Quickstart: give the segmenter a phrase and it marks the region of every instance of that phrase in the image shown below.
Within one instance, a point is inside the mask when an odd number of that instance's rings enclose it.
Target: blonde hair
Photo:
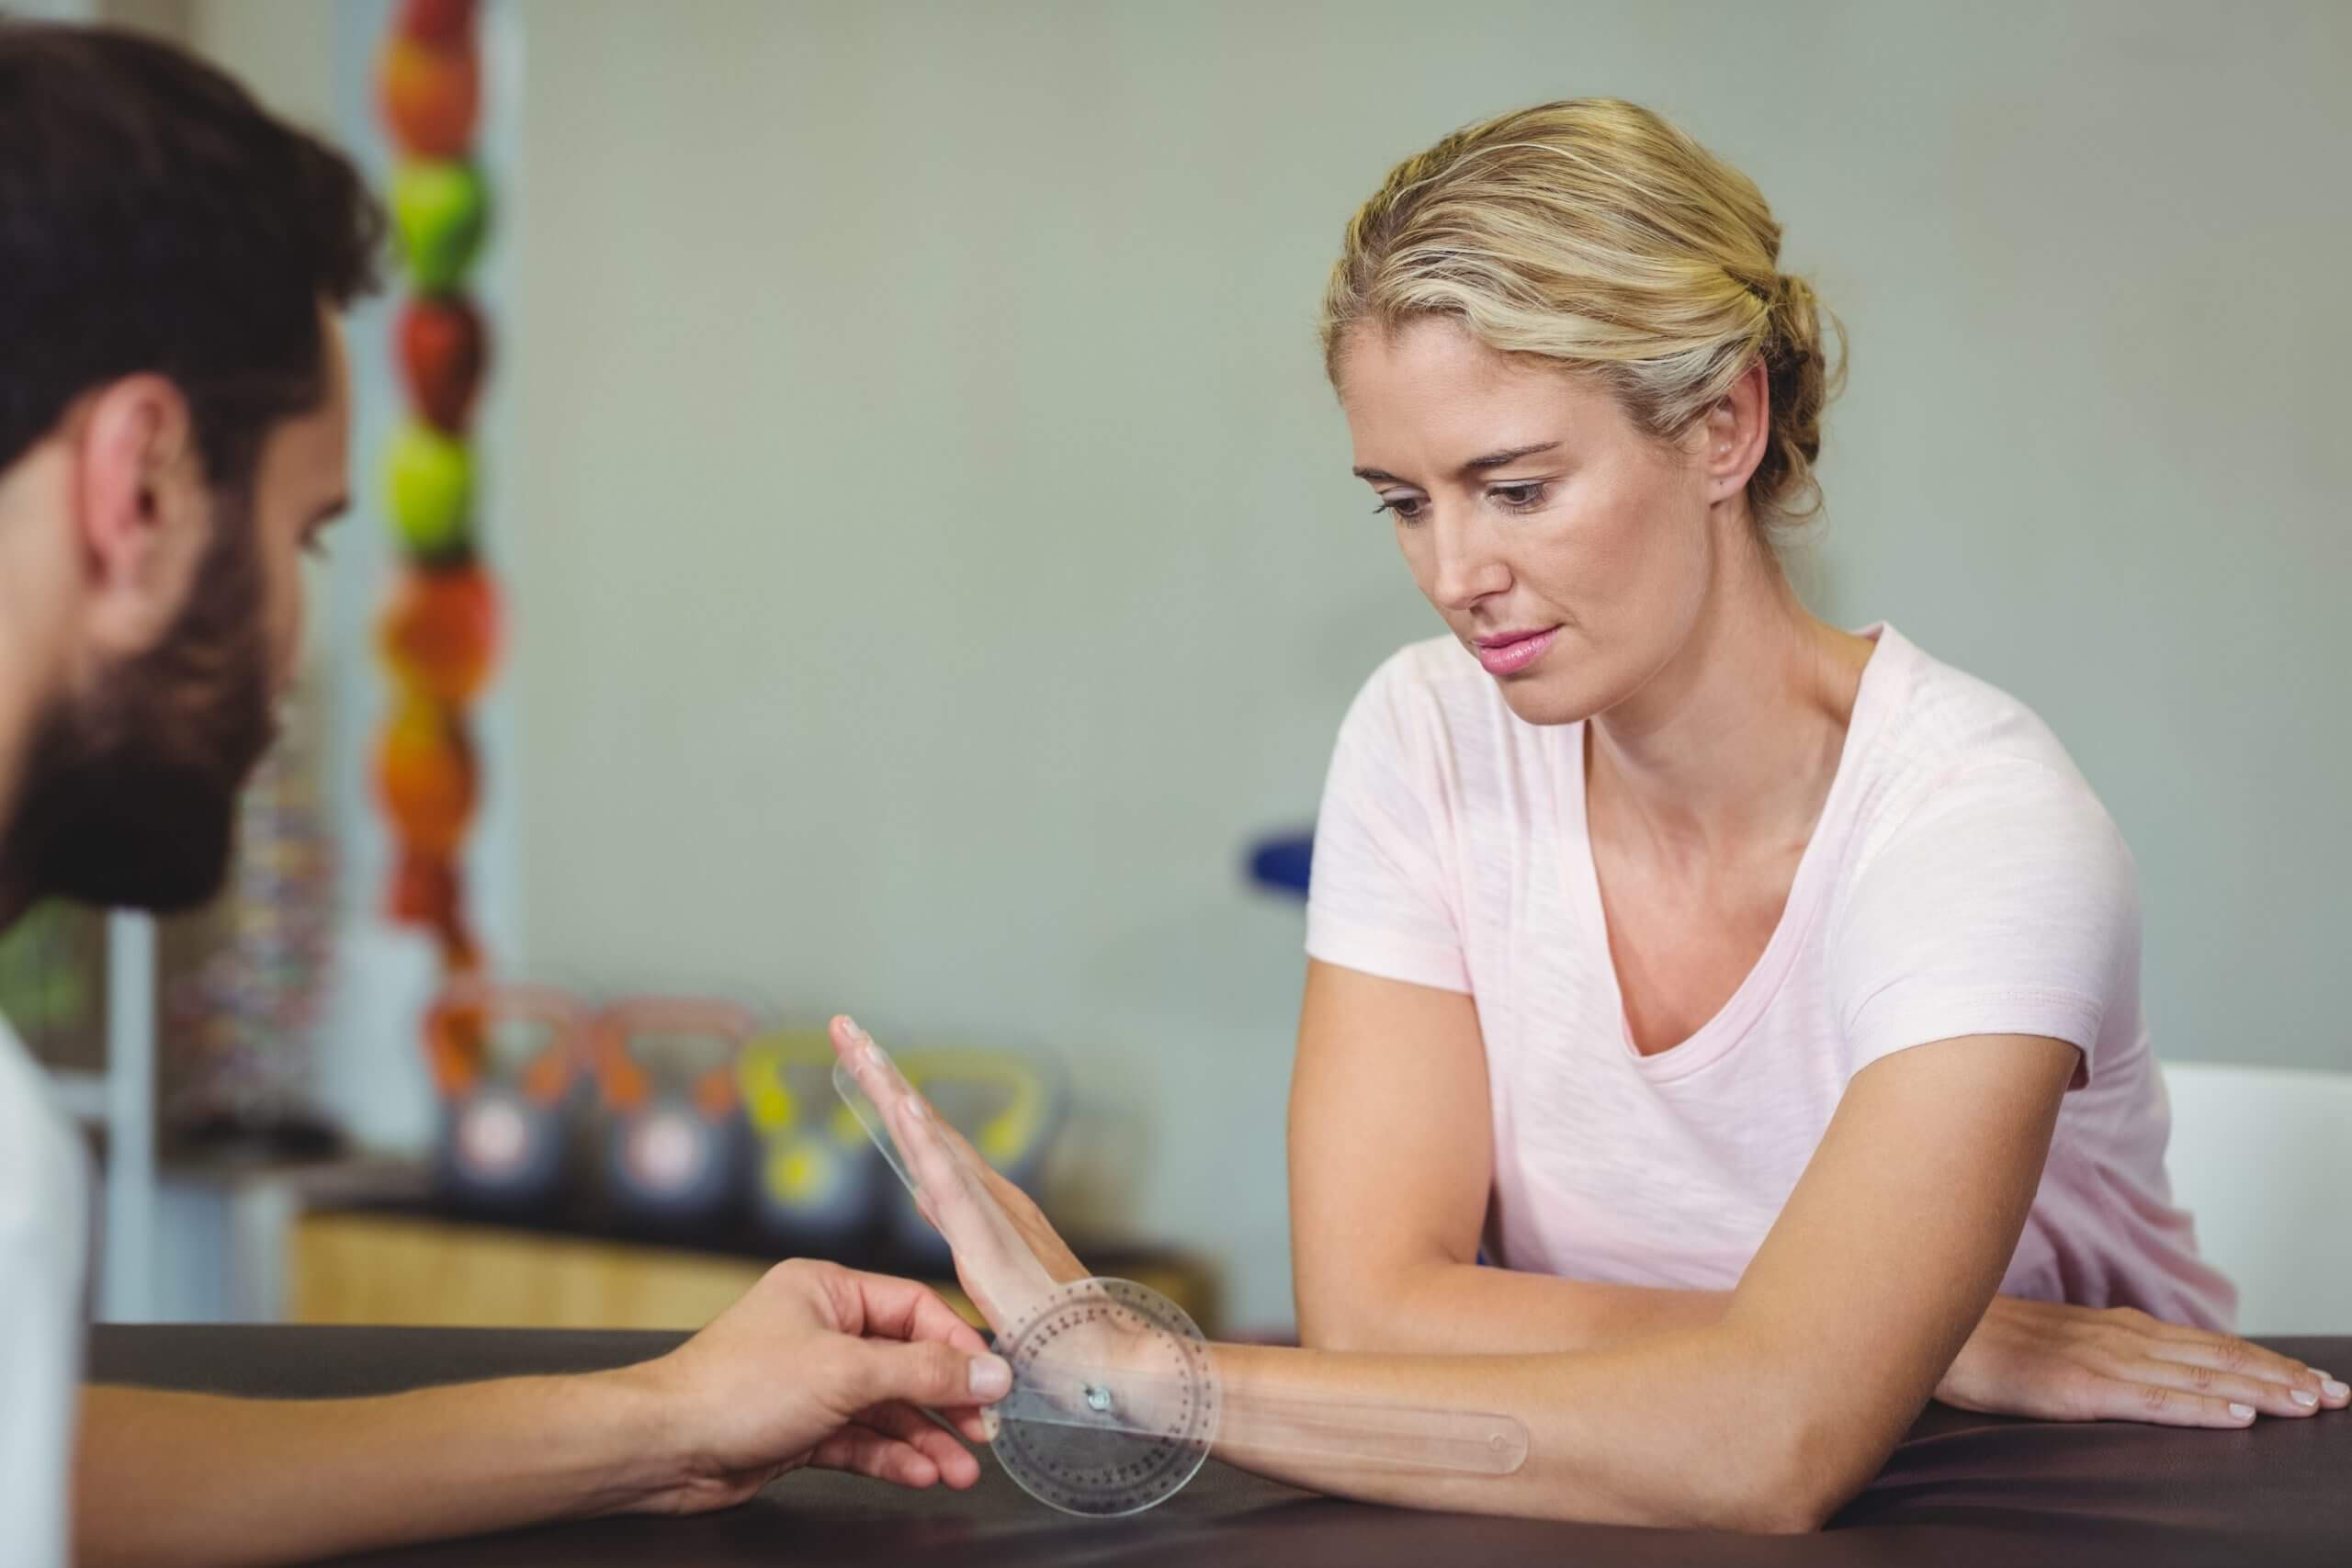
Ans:
[[[1662,439],[1685,434],[1760,359],[1770,385],[1770,438],[1747,489],[1758,528],[1811,516],[1821,502],[1815,473],[1823,409],[1844,377],[1844,333],[1804,280],[1778,271],[1781,231],[1755,185],[1651,110],[1616,99],[1553,102],[1466,127],[1398,165],[1351,220],[1325,296],[1321,331],[1328,374],[1338,387],[1350,333],[1367,322],[1391,330],[1418,316],[1448,316],[1497,352],[1536,356],[1599,378],[1637,423]],[[1825,321],[1839,339],[1834,368],[1823,351]]]

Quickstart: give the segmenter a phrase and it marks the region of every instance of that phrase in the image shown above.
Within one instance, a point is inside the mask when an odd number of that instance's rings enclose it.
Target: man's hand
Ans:
[[[2165,1324],[2132,1308],[2098,1309],[1998,1296],[1935,1391],[1938,1400],[1972,1411],[2062,1420],[2119,1419],[2174,1426],[2238,1427],[2261,1416],[2300,1416],[2352,1404],[2352,1388],[2294,1360],[2231,1336]]]
[[[939,1296],[918,1283],[814,1261],[782,1263],[686,1344],[655,1361],[609,1375],[649,1394],[655,1421],[677,1463],[678,1476],[638,1505],[642,1511],[686,1513],[743,1502],[777,1475],[804,1464],[846,1471],[910,1487],[973,1485],[980,1473],[976,1458],[918,1407],[933,1406],[975,1442],[985,1437],[978,1407],[1001,1396],[1010,1387],[1010,1370]]]

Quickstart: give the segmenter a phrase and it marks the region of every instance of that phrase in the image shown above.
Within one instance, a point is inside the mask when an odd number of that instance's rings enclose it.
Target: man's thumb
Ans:
[[[952,1407],[993,1402],[1010,1391],[1012,1375],[1009,1364],[993,1354],[971,1355],[939,1341],[910,1343],[867,1341],[863,1371],[867,1404],[901,1400],[920,1404]]]

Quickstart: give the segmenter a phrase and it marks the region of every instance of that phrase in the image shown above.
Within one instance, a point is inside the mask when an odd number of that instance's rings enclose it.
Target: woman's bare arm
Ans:
[[[1310,960],[1290,1103],[1289,1161],[1295,1292],[1303,1341],[1313,1348],[1457,1352],[1546,1351],[1606,1348],[1679,1327],[1705,1326],[1720,1318],[1728,1293],[1661,1290],[1578,1281],[1477,1266],[1494,1163],[1485,1052],[1473,1001],[1467,995],[1396,981]]]
[[[2071,1044],[2030,1036],[1976,1036],[1904,1050],[1857,1076],[1802,1179],[1717,1321],[1607,1350],[1493,1356],[1216,1348],[1230,1404],[1306,1397],[1511,1416],[1530,1433],[1529,1459],[1508,1477],[1372,1469],[1340,1458],[1257,1450],[1227,1438],[1217,1450],[1231,1462],[1318,1491],[1412,1506],[1623,1522],[1791,1531],[1815,1527],[1876,1472],[1991,1300],[2030,1206],[2061,1098],[2079,1057]],[[1084,1271],[1026,1196],[983,1167],[845,1020],[834,1043],[888,1118],[976,1301],[993,1301],[1012,1262],[1062,1280]]]
[[[1475,1264],[1493,1166],[1484,1046],[1470,998],[1310,961],[1290,1110],[1290,1169],[1295,1292],[1304,1342],[1315,1348],[1399,1351],[1531,1352],[1623,1348],[1652,1336],[1715,1324],[1731,1303],[1730,1292],[1656,1289],[1562,1279]],[[2296,1360],[2229,1336],[2163,1323],[2139,1312],[1997,1298],[1937,1388],[1938,1397],[1975,1409],[2064,1419],[2147,1419],[2221,1427],[2244,1425],[2229,1406],[2241,1402],[2267,1416],[2294,1417],[2352,1404],[2352,1393]]]

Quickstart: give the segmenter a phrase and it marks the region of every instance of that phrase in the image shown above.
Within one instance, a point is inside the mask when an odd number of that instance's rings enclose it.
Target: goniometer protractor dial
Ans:
[[[1097,1518],[1147,1510],[1182,1489],[1205,1462],[1221,1411],[1217,1382],[1207,1342],[1183,1310],[1150,1288],[1122,1279],[1091,1279],[1065,1286],[1002,1339],[998,1348],[1013,1370],[1013,1392],[993,1407],[992,1451],[1008,1473],[1030,1495],[1063,1511]]]

